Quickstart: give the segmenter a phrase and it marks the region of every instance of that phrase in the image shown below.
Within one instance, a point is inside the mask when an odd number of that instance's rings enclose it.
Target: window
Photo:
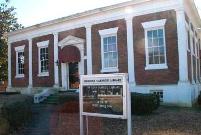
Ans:
[[[16,78],[20,78],[24,77],[24,58],[25,60],[24,55],[24,51],[25,45],[23,46],[15,47],[16,55]]]
[[[49,76],[49,62],[48,51],[48,47],[49,41],[45,41],[37,43],[38,48],[39,52],[38,55],[39,53],[38,59],[39,57],[39,72],[38,76]]]
[[[45,48],[40,48],[40,66],[41,64],[40,69],[41,73],[48,72],[48,48],[47,47]]]
[[[152,90],[149,92],[155,95],[159,96],[160,100],[160,102],[163,102],[163,96],[164,98],[163,94],[163,90]]]
[[[165,30],[164,25],[165,27],[166,20],[164,19],[165,20],[160,20],[148,22],[142,23],[143,26],[145,30],[145,42],[146,60],[146,65],[145,69],[147,70],[154,69],[167,69],[166,51],[165,34]]]
[[[118,72],[118,57],[117,40],[117,32],[118,28],[110,28],[112,29],[100,30],[99,33],[101,36],[101,50],[102,66],[102,70],[100,71],[105,72]]]

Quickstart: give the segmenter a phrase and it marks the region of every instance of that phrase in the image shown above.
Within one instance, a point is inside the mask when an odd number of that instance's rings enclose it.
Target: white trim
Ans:
[[[42,72],[44,73],[40,73],[36,76],[40,77],[44,77],[49,76],[49,72]]]
[[[17,78],[24,78],[25,77],[24,74],[18,74],[14,77]]]
[[[49,40],[46,41],[38,42],[37,45],[38,48],[44,48],[48,47],[49,43]]]
[[[132,16],[130,17],[131,16],[125,18],[126,22],[127,32],[127,49],[128,55],[127,53],[128,61],[128,69],[129,83],[133,83],[136,84],[135,79],[135,69],[134,54],[134,46],[133,31],[133,18]]]
[[[168,69],[168,68],[167,64],[150,64],[146,66],[145,69],[146,70],[150,70],[163,69]]]
[[[18,53],[23,52],[24,54],[24,50],[23,46],[21,46],[17,49],[14,50],[18,50],[16,52],[16,74],[15,78],[24,78],[24,74],[19,74],[18,70],[19,71],[18,63],[19,65],[18,60]],[[20,49],[21,49],[21,50],[20,51]]]
[[[49,64],[48,67],[48,71],[46,72],[41,72],[41,65],[40,52],[41,54],[40,50],[44,48],[47,48],[48,50],[48,62],[49,60],[49,51],[48,46],[50,45],[46,44],[50,42],[48,42],[44,41],[46,42],[41,42],[38,44],[37,42],[38,52],[38,77],[50,76],[49,75]]]
[[[187,30],[185,24],[185,12],[182,10],[178,10],[176,11],[177,25],[178,42],[178,47],[179,63],[179,83],[188,82],[188,67],[187,56],[187,52],[188,48],[186,44],[187,44],[187,39],[188,41],[187,34]]]
[[[16,47],[15,46],[15,51],[18,52],[24,51],[22,52],[24,52],[25,45],[20,46]]]
[[[29,42],[29,86],[27,87],[32,88],[33,82],[33,78],[32,74],[33,76],[32,71],[32,40],[30,37]],[[30,93],[31,91],[29,88],[27,92]]]
[[[142,23],[144,29],[148,30],[151,29],[152,31],[153,28],[164,27],[166,23],[166,20],[168,19],[161,19],[163,20],[158,20],[146,22]]]
[[[118,28],[119,27],[114,27],[116,28],[112,28],[101,30],[99,30],[99,34],[102,36],[108,35],[112,34],[110,35],[115,34],[117,34]]]
[[[59,74],[58,65],[56,65],[60,63],[57,63],[59,59],[58,58],[58,33],[54,33],[54,87],[57,87],[55,88],[59,87]]]
[[[91,16],[84,16],[86,17],[81,16],[77,19],[71,17],[67,19],[59,19],[52,21],[44,23],[40,27],[35,25],[24,29],[23,30],[19,30],[15,32],[10,33],[8,39],[13,42],[24,40],[28,38],[32,38],[41,36],[51,34],[55,32],[59,32],[82,27],[90,23],[93,24],[98,24],[102,23],[116,20],[123,19],[129,14],[124,11],[127,6],[125,6],[121,5],[121,7],[117,7],[115,8],[119,10],[112,10],[110,9],[102,15],[103,11],[97,13],[91,14],[89,15]],[[152,1],[151,4],[154,4],[154,6],[150,6],[150,1],[151,0],[145,0],[147,1],[143,3],[145,4],[138,4],[140,3],[135,1],[135,2],[130,5],[131,4],[125,4],[130,6],[133,10],[132,16],[138,16],[148,14],[165,11],[169,10],[173,10],[180,9],[181,4],[176,1],[172,0],[160,1]],[[99,11],[99,10],[100,9],[96,10]]]
[[[105,68],[101,70],[101,73],[108,73],[115,72],[119,72],[119,69],[117,68]]]
[[[89,24],[85,26],[86,30],[86,39],[87,43],[86,41],[87,51],[87,72],[88,76],[90,74],[92,74],[92,67],[93,69],[92,64],[92,38],[91,33],[92,35],[91,30],[91,24]]]
[[[15,52],[16,50],[15,54],[16,52],[16,66],[15,71],[16,69],[16,74],[15,78],[24,78],[24,74],[19,74],[18,71],[18,53],[23,52],[24,52],[25,45],[23,45],[21,46],[15,47]]]
[[[166,44],[166,38],[165,29],[166,19],[161,19],[163,20],[158,20],[146,22],[142,23],[143,29],[144,27],[145,43],[145,49],[146,59],[146,63],[145,70],[149,70],[164,69],[168,69],[167,63],[167,59]],[[163,29],[163,34],[164,50],[164,55],[165,63],[159,64],[149,64],[149,60],[148,45],[148,39],[147,35],[148,31],[154,30],[158,30],[159,29]]]
[[[118,63],[118,55],[119,57],[118,52],[118,37],[117,35],[118,27],[114,27],[116,28],[112,28],[101,30],[99,30],[99,33],[101,37],[101,63],[102,67],[101,72],[104,73],[115,72],[119,72],[118,65],[119,61]],[[109,67],[105,68],[104,63],[104,48],[103,44],[104,44],[103,42],[104,38],[111,37],[111,36],[115,36],[116,37],[116,41],[117,57],[117,66],[115,67]]]
[[[71,45],[84,44],[85,40],[74,36],[68,35],[70,36],[68,36],[59,42],[58,45],[59,47],[60,45],[61,49],[66,46]]]

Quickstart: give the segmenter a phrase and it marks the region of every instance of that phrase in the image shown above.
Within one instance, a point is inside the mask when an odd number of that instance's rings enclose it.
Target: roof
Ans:
[[[129,1],[120,3],[104,7],[91,10],[90,10],[83,12],[74,14],[64,17],[48,21],[38,24],[31,26],[18,30],[7,33],[8,36],[16,35],[16,34],[32,30],[48,26],[54,25],[60,23],[69,21],[80,18],[85,17],[96,14],[101,13],[103,12],[112,10],[117,9],[119,8],[128,6],[145,2],[154,1],[152,0],[131,0]],[[194,2],[192,1],[194,0],[190,0],[194,3],[191,3],[191,5],[193,8],[197,17],[199,17],[199,21],[197,22],[200,22],[201,25],[201,22],[199,14]]]

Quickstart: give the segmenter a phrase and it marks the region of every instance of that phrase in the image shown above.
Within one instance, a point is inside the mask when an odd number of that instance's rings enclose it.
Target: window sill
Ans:
[[[24,74],[19,74],[14,77],[16,78],[24,78]]]
[[[168,69],[168,68],[167,64],[155,64],[153,65],[147,65],[145,68],[145,70],[157,70],[164,69]]]
[[[45,72],[44,73],[40,73],[39,72],[38,77],[44,77],[49,76],[49,72]]]
[[[119,69],[117,68],[106,68],[108,69],[103,69],[102,68],[101,73],[108,73],[115,72],[119,72]]]

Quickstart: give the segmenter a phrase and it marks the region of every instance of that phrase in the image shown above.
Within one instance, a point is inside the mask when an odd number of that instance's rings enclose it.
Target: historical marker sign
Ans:
[[[125,74],[102,74],[100,75],[82,75],[80,79],[80,107],[81,115],[102,117],[117,118],[126,119],[127,117],[127,111],[126,105],[127,107],[127,101],[126,97],[127,93],[127,75]]]

